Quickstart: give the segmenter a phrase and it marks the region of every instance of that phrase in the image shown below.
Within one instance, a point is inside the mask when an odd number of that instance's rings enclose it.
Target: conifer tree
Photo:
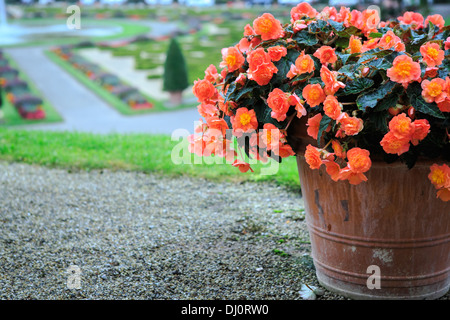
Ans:
[[[188,87],[188,73],[186,63],[183,54],[179,45],[175,38],[172,38],[168,49],[165,63],[164,67],[163,90],[170,92],[177,92],[182,91]]]

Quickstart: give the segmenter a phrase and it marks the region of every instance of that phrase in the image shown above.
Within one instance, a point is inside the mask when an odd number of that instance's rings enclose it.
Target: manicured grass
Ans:
[[[210,179],[216,181],[270,181],[299,190],[299,181],[296,164],[295,157],[283,159],[276,174],[268,175],[261,175],[261,170],[268,170],[268,164],[253,164],[254,173],[243,173],[229,164],[205,164],[204,161],[212,161],[213,158],[200,158],[187,152],[187,141],[182,139],[174,141],[168,135],[130,134],[126,135],[116,134],[100,135],[84,133],[31,131],[0,129],[0,159],[8,161],[19,161],[31,164],[36,164],[62,168],[87,170],[96,169],[128,170],[160,173],[168,175],[185,175]],[[190,164],[174,164],[171,154],[174,147],[174,154],[189,160]]]
[[[153,112],[175,110],[194,106],[194,104],[184,104],[177,107],[169,109],[164,107],[163,103],[147,96],[146,97],[150,102],[154,104],[153,108],[149,109],[135,110],[97,83],[88,78],[84,73],[74,67],[69,63],[65,61],[53,52],[47,50],[45,53],[49,59],[58,65],[84,85],[95,93],[106,102],[124,115],[135,115]]]
[[[41,94],[36,88],[33,82],[28,78],[26,74],[22,72],[15,62],[8,56],[4,53],[5,57],[8,59],[9,65],[19,71],[19,78],[27,83],[30,89],[32,94],[44,100],[42,106],[47,116],[43,119],[25,119],[21,117],[17,110],[6,98],[6,93],[2,89],[3,98],[3,102],[4,122],[0,124],[0,126],[19,125],[39,123],[43,123],[58,122],[63,120],[59,114],[51,105]]]

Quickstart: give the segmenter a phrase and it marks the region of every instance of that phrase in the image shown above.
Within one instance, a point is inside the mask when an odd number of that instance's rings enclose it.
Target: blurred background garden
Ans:
[[[166,174],[186,174],[214,179],[251,180],[269,180],[299,189],[295,159],[286,159],[277,175],[260,175],[258,164],[255,174],[242,174],[230,165],[175,165],[171,160],[171,151],[182,139],[172,141],[170,134],[178,128],[193,133],[195,121],[199,120],[196,100],[192,93],[193,82],[204,77],[206,67],[212,64],[218,67],[221,60],[221,49],[236,44],[242,38],[244,26],[266,11],[284,23],[290,20],[290,9],[301,1],[289,0],[259,0],[237,1],[209,0],[102,0],[65,1],[39,0],[2,0],[0,7],[0,73],[3,101],[0,129],[0,158],[9,161],[19,161],[61,167],[88,169],[104,168],[162,172]],[[446,0],[358,0],[309,0],[318,11],[328,5],[339,8],[342,4],[362,11],[370,5],[378,5],[383,20],[398,16],[407,11],[420,11],[423,15],[439,13],[450,23],[450,3]]]

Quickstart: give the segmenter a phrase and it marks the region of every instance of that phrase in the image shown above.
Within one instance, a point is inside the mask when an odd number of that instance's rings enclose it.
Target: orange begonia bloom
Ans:
[[[297,58],[295,62],[295,66],[297,71],[297,74],[310,73],[315,70],[314,63],[314,62],[310,55],[305,54],[304,50],[301,53]]]
[[[427,136],[430,131],[430,125],[427,119],[418,119],[413,122],[414,130],[414,132],[411,137],[411,143],[416,146],[422,140]]]
[[[329,175],[333,181],[338,181],[339,179],[341,169],[339,165],[335,162],[332,160],[327,159],[323,160],[323,165],[324,163],[326,167],[326,171]]]
[[[320,123],[322,119],[322,115],[320,113],[308,119],[307,126],[308,126],[307,131],[308,135],[309,135],[315,139],[317,139],[320,126]]]
[[[389,154],[395,154],[400,155],[408,151],[410,147],[410,142],[409,138],[402,138],[400,139],[395,136],[393,132],[388,132],[383,138],[380,143],[380,144],[383,148],[384,151]]]
[[[254,20],[253,25],[254,30],[257,35],[261,35],[261,39],[264,41],[268,40],[277,39],[283,35],[283,31],[282,26],[279,20],[275,19],[273,15],[269,13],[265,13],[261,16]]]
[[[297,5],[297,6],[292,8],[290,14],[291,12],[291,22],[294,22],[301,19],[305,17],[312,18],[316,17],[318,13],[311,5],[306,2],[302,2]]]
[[[247,57],[247,60],[249,64],[248,75],[248,79],[254,80],[260,85],[264,85],[268,84],[273,76],[273,74],[278,72],[278,70],[272,62],[269,55],[265,52],[263,48],[259,48],[250,52]]]
[[[240,160],[236,159],[232,165],[232,166],[236,167],[243,173],[247,172],[249,169],[252,172],[254,172],[252,168],[251,169],[250,164]]]
[[[448,37],[445,42],[444,44],[445,50],[450,50],[450,37]]]
[[[242,108],[237,109],[236,115],[233,117],[232,122],[233,130],[235,135],[237,136],[241,136],[243,132],[250,132],[257,129],[258,125],[256,115],[254,110],[249,110],[244,107],[240,107]]]
[[[217,99],[218,95],[218,91],[217,90],[211,82],[205,79],[201,80],[198,80],[194,81],[193,92],[196,97],[197,97],[199,102],[205,102],[209,100],[212,100]]]
[[[310,144],[306,147],[305,155],[305,159],[308,165],[309,165],[311,169],[319,169],[322,164],[321,154],[320,153],[318,149]]]
[[[267,150],[270,150],[279,148],[280,142],[282,135],[279,129],[274,125],[270,123],[266,123],[263,127],[263,130],[260,130],[258,134],[259,136],[259,140],[261,143],[260,147],[265,148],[267,148]]]
[[[436,188],[437,189],[446,188],[450,188],[450,168],[448,165],[444,164],[441,165],[433,164],[430,168],[431,171],[428,177],[431,182]]]
[[[389,125],[389,129],[393,134],[393,135],[399,139],[407,139],[409,140],[414,132],[415,128],[411,121],[412,120],[408,117],[407,117],[405,113],[400,113],[399,115],[395,116],[390,120]]]
[[[295,155],[295,153],[292,149],[290,145],[286,144],[280,144],[278,148],[273,150],[275,154],[281,157],[282,158],[284,158]]]
[[[426,102],[430,103],[434,102],[438,103],[442,102],[447,98],[446,85],[446,81],[442,79],[438,78],[436,78],[430,81],[428,80],[423,80],[421,84],[422,90],[423,88],[422,95],[423,97]]]
[[[419,13],[409,11],[404,13],[404,15],[397,18],[401,23],[411,25],[413,29],[423,28],[424,17]]]
[[[450,201],[450,188],[444,188],[437,191],[437,197],[441,199],[443,201]]]
[[[400,83],[406,85],[411,82],[420,79],[421,73],[421,69],[419,63],[413,61],[408,55],[402,55],[395,58],[393,62],[393,66],[387,70],[387,75],[392,81]]]
[[[329,63],[333,63],[337,61],[337,57],[335,53],[335,49],[329,46],[321,46],[313,55],[317,58],[318,58],[323,65],[327,65]]]
[[[281,46],[276,46],[272,47],[269,47],[268,49],[268,53],[272,61],[278,61],[287,54],[287,50],[285,47]]]
[[[223,61],[220,63],[220,67],[222,68],[226,66],[227,67],[229,72],[232,72],[239,69],[239,68],[243,66],[245,60],[244,56],[240,53],[238,49],[234,47],[231,47],[227,48],[223,48],[222,51],[222,57]]]
[[[385,50],[390,49],[393,47],[396,51],[400,52],[405,50],[405,46],[404,44],[399,37],[394,34],[393,31],[389,30],[380,40],[378,43],[378,47],[379,47]]]
[[[362,48],[362,52],[365,52],[373,49],[377,47],[378,43],[380,40],[380,38],[373,38],[364,42]]]
[[[434,15],[430,15],[425,19],[424,26],[426,27],[428,24],[428,22],[432,22],[435,26],[438,26],[441,30],[445,25],[445,21],[441,14],[435,14]]]
[[[326,115],[334,120],[335,120],[340,116],[342,109],[342,107],[335,96],[331,95],[328,95],[325,100],[323,109]]]
[[[205,79],[211,82],[212,83],[216,82],[220,77],[220,76],[217,71],[217,69],[212,63],[205,71]]]
[[[436,43],[427,42],[427,43],[421,46],[420,49],[421,55],[422,53],[423,61],[430,67],[432,67],[441,65],[444,59],[444,51],[440,49],[440,46]]]
[[[348,180],[350,184],[355,185],[357,185],[364,181],[366,181],[368,180],[366,176],[362,173],[357,173],[353,172],[350,168],[346,167],[347,168],[341,169],[341,170],[338,177],[339,180]]]
[[[278,121],[283,121],[286,117],[286,113],[288,112],[290,105],[288,97],[288,95],[284,92],[278,88],[276,88],[271,92],[269,93],[267,101],[268,105],[272,110],[271,116]]]
[[[289,98],[289,104],[293,106],[295,106],[295,110],[297,111],[297,117],[300,118],[303,116],[306,116],[307,112],[303,104],[301,99],[294,93]]]
[[[322,66],[320,72],[321,79],[324,83],[325,85],[324,90],[326,95],[334,95],[340,88],[344,88],[345,84],[339,81],[337,81],[337,72],[333,71],[330,71],[326,66]]]
[[[337,124],[338,122],[341,126],[340,130],[343,130],[346,135],[350,136],[357,135],[363,128],[363,120],[359,118],[355,117],[350,117],[347,113],[343,112],[345,113],[341,113],[340,117],[337,118]]]
[[[244,36],[250,36],[255,35],[255,32],[253,28],[248,24],[244,27]]]
[[[348,167],[355,173],[362,173],[367,172],[370,168],[372,164],[369,155],[370,157],[370,152],[367,150],[355,147],[347,151],[348,165]]]
[[[346,49],[349,49],[351,54],[357,53],[361,53],[363,45],[362,46],[361,38],[353,35],[351,35],[349,42],[349,47]]]
[[[321,84],[309,84],[303,89],[302,94],[303,97],[311,108],[312,108],[320,104],[324,101],[326,97],[325,93],[320,85]]]
[[[332,139],[334,140],[331,140],[332,147],[335,155],[340,158],[345,159],[346,157],[346,152],[343,148],[341,144],[336,140]]]

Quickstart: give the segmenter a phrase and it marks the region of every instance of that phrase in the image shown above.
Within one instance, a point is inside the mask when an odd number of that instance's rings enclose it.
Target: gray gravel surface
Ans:
[[[309,237],[304,219],[303,205],[299,193],[272,184],[258,183],[215,183],[197,178],[173,177],[132,172],[84,171],[73,172],[21,164],[0,162],[0,299],[277,299],[301,299],[299,293],[302,283],[318,286],[310,253]],[[81,270],[81,289],[67,288],[68,268],[76,264]],[[318,299],[345,299],[327,291]]]

